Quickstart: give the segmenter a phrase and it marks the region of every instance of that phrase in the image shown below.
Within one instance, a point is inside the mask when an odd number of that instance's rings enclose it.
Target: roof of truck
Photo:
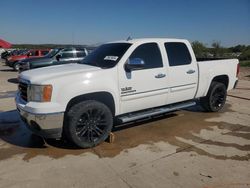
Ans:
[[[124,40],[109,42],[112,43],[132,43],[130,44],[137,43],[152,42],[167,42],[165,41],[173,42],[183,42],[186,41],[184,42],[188,41],[185,39],[169,38],[137,38],[139,39],[134,39]]]

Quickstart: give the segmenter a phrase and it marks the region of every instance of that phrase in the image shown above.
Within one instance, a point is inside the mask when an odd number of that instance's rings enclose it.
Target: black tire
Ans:
[[[108,138],[110,132],[113,126],[113,117],[111,112],[109,108],[104,104],[97,101],[91,100],[81,102],[71,107],[66,114],[66,119],[64,126],[64,133],[67,138],[71,141],[78,146],[82,148],[90,148],[95,146],[99,144]]]
[[[20,65],[18,62],[13,65],[13,68],[15,71],[19,71]]]
[[[201,98],[200,101],[201,105],[206,111],[211,112],[216,112],[220,110],[224,107],[226,100],[227,95],[227,91],[226,87],[223,83],[217,82],[212,82],[210,86],[209,90],[206,96]]]

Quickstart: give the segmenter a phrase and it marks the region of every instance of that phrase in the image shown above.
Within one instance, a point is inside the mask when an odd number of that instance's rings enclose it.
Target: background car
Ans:
[[[49,50],[47,49],[43,50],[33,50],[25,51],[22,53],[17,54],[19,55],[13,55],[8,58],[7,57],[6,65],[10,66],[11,67],[15,70],[19,70],[20,63],[18,62],[21,60],[32,57],[35,58],[44,56],[49,53]]]
[[[64,48],[54,49],[49,52],[46,56],[39,58],[31,58],[23,60],[19,62],[20,66],[20,72],[25,70],[43,67],[49,66],[56,65],[71,63],[76,63],[80,61],[85,58],[88,54],[88,50],[85,48],[77,48],[71,47],[73,48]]]
[[[11,56],[20,54],[24,52],[25,51],[26,52],[29,50],[24,50],[12,49],[8,49],[6,50],[1,54],[1,58],[5,60],[4,62],[6,63],[8,57],[9,58]]]

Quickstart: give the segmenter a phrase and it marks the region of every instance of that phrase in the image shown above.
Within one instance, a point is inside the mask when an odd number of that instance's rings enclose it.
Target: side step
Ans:
[[[169,112],[184,108],[185,108],[196,105],[196,102],[192,101],[187,101],[189,102],[185,102],[169,105],[165,106],[151,109],[144,111],[136,112],[123,115],[117,118],[123,123],[125,123],[141,119],[156,115],[157,115]]]

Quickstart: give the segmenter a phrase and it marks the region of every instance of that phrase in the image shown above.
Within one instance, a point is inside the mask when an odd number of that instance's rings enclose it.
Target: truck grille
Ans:
[[[19,82],[18,89],[19,89],[21,98],[25,101],[27,101],[27,94],[28,84],[21,82]]]

